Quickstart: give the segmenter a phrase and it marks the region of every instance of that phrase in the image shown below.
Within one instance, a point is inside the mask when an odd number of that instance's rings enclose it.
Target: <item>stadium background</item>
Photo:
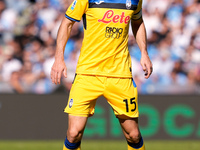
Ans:
[[[69,41],[66,46],[65,53],[65,60],[68,70],[68,79],[62,79],[62,85],[53,85],[50,80],[50,70],[54,59],[56,34],[60,23],[66,9],[73,0],[0,0],[0,140],[27,140],[64,139],[66,128],[66,115],[62,111],[65,105],[74,75],[81,45],[83,34],[82,22],[74,24]],[[154,71],[150,79],[145,80],[143,76],[143,72],[139,62],[140,60],[140,52],[131,31],[130,30],[129,48],[132,59],[133,71],[133,77],[138,86],[140,110],[141,116],[140,122],[142,131],[145,139],[150,140],[187,140],[194,139],[198,141],[200,137],[200,113],[198,108],[200,104],[200,16],[200,4],[199,0],[143,0],[143,16],[147,30],[148,40],[148,51],[153,63]],[[119,140],[124,139],[122,135],[116,120],[104,99],[100,98],[98,101],[95,116],[89,119],[85,134],[84,139],[107,139]]]

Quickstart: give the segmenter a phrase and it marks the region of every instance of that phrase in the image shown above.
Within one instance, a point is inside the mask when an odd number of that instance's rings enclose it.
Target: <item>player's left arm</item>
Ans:
[[[141,58],[140,62],[142,66],[143,70],[145,73],[145,77],[147,80],[150,76],[153,70],[152,62],[151,61],[148,54],[147,49],[147,39],[145,25],[143,21],[142,16],[141,18],[137,20],[133,20],[132,18],[131,24],[133,33],[135,37],[137,43],[140,49],[141,53]]]

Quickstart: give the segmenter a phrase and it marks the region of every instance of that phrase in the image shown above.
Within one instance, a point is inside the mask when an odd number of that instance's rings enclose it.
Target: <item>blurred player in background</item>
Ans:
[[[65,17],[62,22],[59,29],[57,39],[57,45],[55,57],[55,61],[52,67],[51,74],[52,83],[60,84],[62,74],[67,78],[67,69],[64,60],[64,49],[70,35],[70,32],[74,23],[80,21],[83,17],[84,31],[84,38],[73,84],[70,93],[67,106],[64,111],[69,114],[67,136],[64,145],[63,150],[80,150],[81,140],[88,117],[93,116],[95,105],[97,97],[104,96],[112,107],[116,116],[119,120],[123,132],[127,140],[128,146],[128,150],[145,150],[144,144],[138,125],[138,118],[139,114],[138,109],[138,101],[137,88],[132,76],[131,60],[128,49],[128,40],[129,24],[131,21],[132,30],[138,45],[141,51],[141,64],[145,73],[145,78],[148,79],[152,72],[152,64],[147,52],[146,32],[142,16],[142,0],[74,0],[66,12]]]

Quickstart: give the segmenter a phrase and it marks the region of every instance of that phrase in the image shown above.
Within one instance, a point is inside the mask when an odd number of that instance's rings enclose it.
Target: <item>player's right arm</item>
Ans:
[[[66,79],[67,75],[67,69],[64,60],[64,52],[66,44],[69,38],[72,27],[75,22],[76,21],[69,20],[68,18],[64,17],[59,28],[57,38],[57,43],[56,47],[55,60],[53,65],[51,69],[51,77],[52,83],[56,84],[60,84],[60,82],[62,74],[63,74]]]

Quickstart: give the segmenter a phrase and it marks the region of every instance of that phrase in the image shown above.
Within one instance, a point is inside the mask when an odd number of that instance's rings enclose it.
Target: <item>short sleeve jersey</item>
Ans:
[[[76,73],[81,74],[96,75],[116,77],[123,77],[132,78],[131,67],[131,58],[128,49],[128,38],[129,24],[131,20],[136,20],[142,17],[142,0],[74,0],[67,10],[65,16],[69,19],[73,21],[80,21],[83,17],[84,33],[84,37],[80,54],[77,66]]]

